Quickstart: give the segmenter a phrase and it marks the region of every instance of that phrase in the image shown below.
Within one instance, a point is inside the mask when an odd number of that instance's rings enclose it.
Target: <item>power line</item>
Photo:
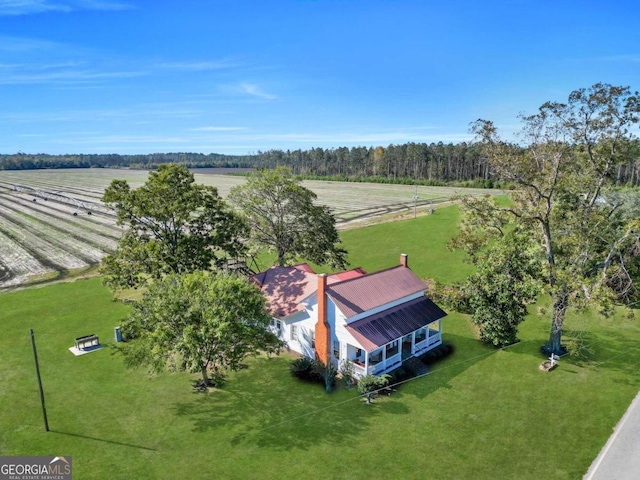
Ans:
[[[279,422],[257,430],[252,431],[242,436],[245,437],[251,434],[255,434],[292,422],[347,403],[356,400],[364,399],[367,395],[379,393],[381,391],[393,388],[409,382],[416,380],[452,367],[460,365],[476,359],[488,356],[517,344],[514,344],[492,351],[487,352],[477,356],[466,359],[456,363],[444,366],[440,368],[415,377],[386,386],[368,393],[360,394],[358,396],[311,411],[294,417],[287,418]]]
[[[249,432],[240,437],[246,437],[252,434],[258,434],[263,432],[280,426],[318,413],[327,410],[334,408],[355,400],[360,400],[371,394],[376,394],[382,391],[390,389],[428,376],[440,372],[449,368],[455,367],[497,353],[497,352],[506,350],[519,344],[517,343],[502,347],[495,350],[480,354],[458,362],[450,364],[429,372],[395,383],[368,393],[360,394],[357,396],[296,416],[288,418],[263,428]],[[622,355],[630,353],[628,350],[617,355],[608,358],[608,360],[612,360]]]

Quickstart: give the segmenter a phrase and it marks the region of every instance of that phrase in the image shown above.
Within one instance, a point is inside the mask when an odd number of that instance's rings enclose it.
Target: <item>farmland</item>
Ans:
[[[581,479],[640,386],[637,365],[640,360],[640,324],[619,311],[613,318],[603,318],[591,311],[570,312],[565,324],[567,340],[581,335],[589,347],[583,356],[563,356],[557,369],[548,374],[537,370],[543,358],[538,349],[549,335],[548,298],[532,306],[519,334],[520,343],[498,351],[479,343],[469,317],[451,311],[444,321],[443,340],[455,346],[455,354],[434,365],[428,376],[405,383],[392,394],[365,406],[354,389],[339,388],[329,395],[320,387],[295,380],[288,372],[289,356],[248,358],[244,369],[229,374],[226,386],[206,394],[194,394],[191,386],[195,375],[177,371],[148,376],[146,369],[126,369],[113,340],[113,330],[130,311],[131,305],[112,301],[112,293],[95,279],[0,294],[4,333],[0,338],[0,446],[2,455],[52,455],[60,451],[73,457],[74,478],[91,479],[115,478],[334,479],[368,478],[433,479]],[[445,247],[459,220],[457,207],[443,208],[436,215],[390,224],[382,224],[343,232],[350,265],[373,271],[394,265],[400,252],[408,252],[412,269],[420,278],[431,277],[447,283],[459,280],[471,268],[457,252],[449,252]],[[50,431],[44,432],[28,329],[35,329]],[[98,334],[105,349],[77,358],[68,351],[76,336],[90,333]]]
[[[0,177],[0,290],[62,277],[69,273],[96,265],[110,251],[115,248],[124,227],[116,225],[115,213],[100,202],[105,189],[114,178],[125,179],[133,187],[143,185],[149,172],[134,170],[97,169],[61,170],[3,171]],[[303,184],[318,195],[318,203],[331,206],[340,227],[387,214],[409,212],[413,207],[416,190],[413,186],[400,185],[307,181]],[[497,192],[489,190],[418,186],[416,205],[422,211],[462,193],[477,195]],[[232,187],[244,183],[244,177],[212,174],[207,172],[194,174],[198,183],[217,187],[221,196],[226,196]]]

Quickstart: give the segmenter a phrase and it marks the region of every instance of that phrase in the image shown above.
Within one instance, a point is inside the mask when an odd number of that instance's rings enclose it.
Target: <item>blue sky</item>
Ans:
[[[478,118],[492,119],[509,138],[519,127],[518,113],[531,113],[547,100],[564,100],[572,90],[601,82],[640,88],[640,1],[505,0],[501,1],[414,0],[253,1],[231,0],[0,0],[0,153],[140,153],[185,151],[242,154],[275,148],[287,149],[469,140],[468,124]]]

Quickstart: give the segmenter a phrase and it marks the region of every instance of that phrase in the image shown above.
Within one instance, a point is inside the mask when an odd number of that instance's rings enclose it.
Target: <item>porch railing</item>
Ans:
[[[369,363],[369,371],[367,372],[364,366],[364,362],[358,360],[354,360],[354,373],[360,377],[367,375],[376,375],[386,371],[396,366],[400,366],[403,360],[402,357],[402,349],[398,353],[377,363]],[[423,340],[415,344],[413,356],[415,356],[424,353],[442,342],[441,332],[437,332],[432,334]]]
[[[428,346],[431,346],[437,344],[441,342],[441,333],[437,333],[437,334],[428,337]]]

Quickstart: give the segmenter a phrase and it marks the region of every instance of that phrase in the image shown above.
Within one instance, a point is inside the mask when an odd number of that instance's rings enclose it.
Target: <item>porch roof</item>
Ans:
[[[346,325],[346,329],[362,346],[367,351],[372,351],[381,346],[421,328],[442,318],[448,314],[426,297],[421,297]]]

